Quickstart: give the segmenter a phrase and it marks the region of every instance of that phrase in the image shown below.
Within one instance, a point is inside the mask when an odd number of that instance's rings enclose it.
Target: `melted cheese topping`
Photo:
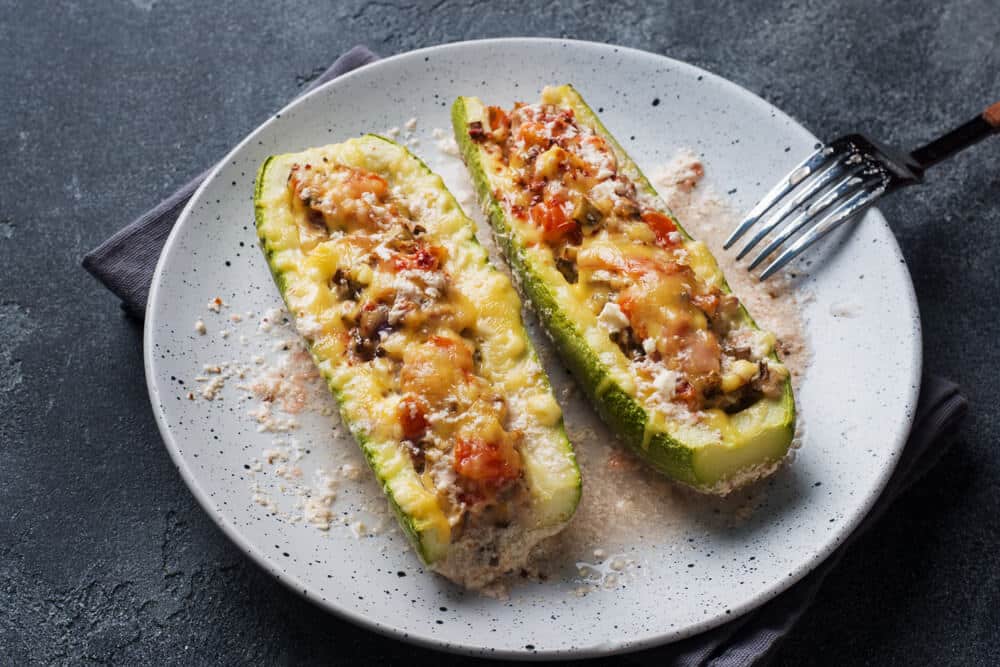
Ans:
[[[774,336],[756,330],[727,286],[707,246],[687,236],[633,163],[603,133],[599,123],[570,87],[545,88],[540,104],[518,104],[510,111],[484,106],[476,99],[465,98],[470,138],[478,144],[490,185],[531,265],[606,368],[612,381],[639,400],[650,416],[646,431],[670,430],[690,445],[737,441],[743,419],[734,421],[733,416],[759,403],[779,403],[787,372],[773,354]]]
[[[475,240],[473,226],[437,177],[400,146],[371,136],[271,159],[258,195],[258,231],[284,298],[319,367],[339,401],[345,421],[362,444],[376,472],[417,538],[423,557],[431,563],[447,555],[448,545],[464,530],[472,535],[491,522],[516,523],[525,530],[550,527],[569,518],[579,493],[578,472],[561,424],[561,413],[520,320],[520,302],[508,279],[488,265],[485,251]]]

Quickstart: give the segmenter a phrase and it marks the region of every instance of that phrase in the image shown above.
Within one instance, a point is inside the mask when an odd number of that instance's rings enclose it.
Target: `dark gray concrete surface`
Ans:
[[[233,547],[195,503],[162,447],[145,393],[139,328],[122,316],[116,300],[78,267],[81,254],[221,155],[344,49],[360,41],[383,54],[459,39],[524,34],[558,36],[622,43],[687,60],[738,82],[783,108],[822,137],[859,129],[902,146],[928,138],[1000,97],[1000,16],[994,0],[823,1],[696,3],[587,2],[537,5],[530,16],[498,2],[346,2],[337,4],[233,0],[209,3],[175,0],[33,3],[0,1],[0,156],[0,298],[0,663],[238,664],[460,663],[460,659],[396,643],[330,617],[273,581]],[[960,381],[972,401],[971,415],[950,455],[885,516],[881,530],[865,537],[844,560],[795,632],[774,657],[778,664],[995,664],[1000,615],[1000,456],[997,450],[1000,226],[1000,141],[978,147],[931,174],[926,187],[901,194],[883,207],[905,250],[923,314],[927,369]]]

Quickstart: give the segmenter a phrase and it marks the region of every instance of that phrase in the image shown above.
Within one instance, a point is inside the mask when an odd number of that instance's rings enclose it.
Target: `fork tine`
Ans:
[[[874,188],[865,188],[857,192],[846,201],[829,213],[809,231],[801,237],[787,249],[761,273],[760,280],[765,280],[786,265],[811,245],[869,206],[885,192],[885,184],[883,183]]]
[[[768,222],[762,225],[753,237],[737,255],[736,260],[743,259],[754,247],[783,221],[797,208],[819,193],[834,180],[842,175],[847,168],[843,155],[838,154],[834,161],[821,167],[808,178],[800,182],[791,192],[787,193],[780,205],[773,209],[758,220],[758,224],[763,222],[765,218],[771,218]],[[850,169],[851,174],[855,173],[861,169],[858,165]]]
[[[822,146],[799,164],[774,186],[752,209],[724,243],[724,249],[728,249],[764,214],[779,200],[803,180],[832,158],[833,150],[830,146]]]
[[[781,230],[779,234],[764,248],[748,266],[748,270],[753,270],[794,234],[803,227],[826,213],[828,208],[839,201],[844,201],[853,191],[877,184],[877,180],[864,181],[856,175],[862,169],[858,167],[851,171],[825,193],[807,206]]]

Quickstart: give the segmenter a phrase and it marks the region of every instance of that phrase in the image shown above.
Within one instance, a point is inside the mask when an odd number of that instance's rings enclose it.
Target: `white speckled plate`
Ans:
[[[878,211],[870,212],[851,236],[843,235],[806,272],[802,287],[816,296],[804,308],[814,362],[797,397],[808,426],[798,458],[760,491],[751,516],[719,519],[719,505],[686,503],[686,515],[666,526],[649,525],[620,547],[631,569],[614,584],[576,596],[582,581],[574,566],[542,583],[524,583],[501,601],[463,593],[422,568],[397,529],[377,512],[383,503],[374,482],[342,483],[332,509],[340,520],[327,532],[279,515],[295,516],[293,483],[275,479],[275,465],[255,471],[250,463],[272,444],[274,433],[260,433],[232,377],[214,401],[188,398],[204,365],[268,354],[287,331],[258,332],[257,318],[280,301],[256,244],[251,203],[256,167],[270,154],[294,151],[418,120],[415,150],[456,189],[466,187],[460,166],[435,148],[434,128],[450,130],[449,108],[457,94],[476,95],[503,105],[536,98],[543,84],[573,82],[642,167],[663,162],[684,145],[702,154],[712,184],[738,207],[748,206],[815,145],[815,137],[782,112],[738,86],[692,66],[650,53],[592,43],[514,39],[453,44],[404,54],[373,64],[328,84],[275,115],[235,148],[193,197],[168,240],[153,281],[145,330],[145,363],[152,403],[166,445],[193,493],[226,533],[262,567],[324,608],[367,627],[400,638],[450,650],[513,657],[593,656],[642,648],[690,636],[758,606],[806,574],[852,530],[882,488],[905,441],[917,395],[921,356],[918,314],[910,279],[892,234]],[[293,436],[306,454],[298,464],[308,482],[316,470],[362,460],[333,417],[305,414]],[[563,403],[571,429],[592,421],[587,408],[574,397]],[[278,514],[254,501],[253,483],[280,508]],[[563,371],[544,354],[557,389],[568,384]],[[384,527],[379,533],[355,537],[358,520]],[[216,295],[230,305],[217,314],[205,308]],[[247,311],[257,315],[234,323],[230,316]],[[196,320],[205,321],[206,335],[194,331]],[[549,342],[536,335],[536,345],[546,352]]]

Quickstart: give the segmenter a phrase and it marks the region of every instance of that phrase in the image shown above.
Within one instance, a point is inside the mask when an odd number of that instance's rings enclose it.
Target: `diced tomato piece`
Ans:
[[[418,270],[435,271],[439,269],[445,257],[445,252],[443,248],[418,242],[413,250],[407,253],[398,253],[392,259],[393,265],[396,270],[414,269]]]
[[[509,441],[488,442],[479,437],[467,438],[458,438],[454,448],[454,467],[457,473],[463,477],[496,488],[519,477],[521,469],[520,455]]]
[[[645,339],[648,335],[648,330],[645,322],[638,316],[643,304],[641,300],[631,290],[627,290],[618,298],[618,306],[629,321],[632,329],[635,334],[639,339]]]
[[[503,109],[497,106],[488,106],[487,108],[488,118],[490,123],[490,127],[494,129],[502,125],[508,125],[510,121],[509,117]]]
[[[552,143],[552,135],[541,122],[527,121],[518,125],[517,134],[527,147],[536,146],[546,148]]]
[[[684,403],[695,409],[698,403],[698,393],[694,386],[685,380],[678,381],[675,389],[674,396],[677,401]]]
[[[571,109],[562,110],[557,107],[546,107],[546,112],[542,114],[542,120],[548,125],[552,138],[556,140],[563,138],[565,133],[574,123],[574,115]]]
[[[431,335],[428,339],[429,342],[440,348],[453,348],[456,344],[454,340],[446,336],[436,335]]]
[[[487,116],[494,140],[501,141],[506,139],[511,124],[511,120],[507,113],[499,107],[493,106],[487,107]]]
[[[580,234],[579,223],[566,215],[564,208],[559,202],[550,201],[548,202],[541,202],[531,207],[530,212],[532,222],[543,230],[543,239],[550,243],[557,243],[570,236]]]
[[[346,182],[348,196],[354,199],[361,199],[363,194],[370,193],[375,196],[378,201],[384,200],[389,194],[389,189],[388,182],[384,178],[377,174],[369,171],[354,168],[350,170],[350,174]]]
[[[428,409],[427,403],[417,396],[407,395],[399,402],[399,418],[405,439],[415,442],[424,437],[428,424],[426,416]]]
[[[677,232],[677,226],[670,217],[662,213],[655,211],[647,211],[641,215],[641,219],[651,228],[655,235],[657,244],[663,247],[673,247],[678,245],[678,241],[672,241],[671,238],[677,239],[677,236],[671,237],[672,233]]]

